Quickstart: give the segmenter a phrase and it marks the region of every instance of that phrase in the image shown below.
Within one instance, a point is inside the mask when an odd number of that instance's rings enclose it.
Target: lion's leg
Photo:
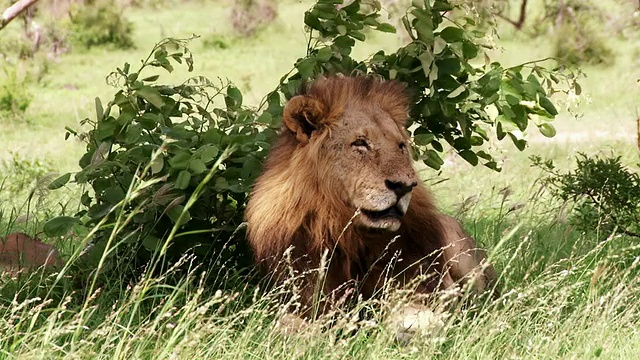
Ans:
[[[460,224],[457,220],[450,216],[442,214],[440,218],[445,234],[445,240],[442,253],[446,271],[445,277],[443,280],[444,287],[450,287],[456,284],[466,284],[471,282],[473,289],[477,292],[481,292],[488,289],[496,278],[494,268],[487,261],[485,252],[481,249],[477,248],[474,239],[464,232]]]

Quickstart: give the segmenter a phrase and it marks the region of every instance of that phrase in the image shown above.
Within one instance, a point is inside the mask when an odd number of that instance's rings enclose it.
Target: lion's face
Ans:
[[[339,196],[344,203],[355,211],[359,208],[360,212],[354,219],[354,224],[364,229],[394,231],[400,228],[402,216],[406,213],[410,202],[412,189],[416,186],[418,180],[412,164],[407,135],[404,129],[405,112],[401,121],[395,118],[381,105],[364,99],[360,101],[348,102],[338,111],[331,111],[320,101],[304,96],[299,96],[292,99],[286,109],[284,119],[285,125],[295,133],[298,140],[302,143],[297,150],[313,152],[316,163],[319,182],[324,185],[325,191],[333,192],[333,197]]]
[[[371,229],[382,229],[396,232],[400,226],[400,219],[406,212],[409,205],[413,187],[417,185],[417,179],[411,161],[406,134],[391,117],[375,105],[369,108],[355,107],[346,109],[343,116],[332,125],[329,136],[324,139],[319,155],[326,159],[327,166],[325,176],[354,209],[360,209],[360,214],[354,219],[357,225]]]

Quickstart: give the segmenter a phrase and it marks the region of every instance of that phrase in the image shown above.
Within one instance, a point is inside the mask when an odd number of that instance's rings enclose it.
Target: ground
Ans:
[[[348,315],[330,331],[312,327],[295,336],[283,337],[273,325],[271,298],[253,300],[253,294],[228,289],[205,297],[196,280],[181,282],[168,290],[163,278],[146,278],[135,284],[123,282],[102,291],[109,295],[77,304],[77,289],[49,291],[49,286],[61,279],[44,278],[36,289],[26,286],[32,281],[3,282],[0,310],[0,352],[8,358],[270,358],[362,358],[488,358],[633,358],[640,348],[637,262],[637,240],[593,231],[577,231],[569,222],[567,212],[553,200],[540,182],[541,171],[531,166],[530,155],[554,159],[563,169],[574,165],[577,153],[622,156],[623,162],[637,171],[636,122],[640,92],[637,42],[611,37],[617,57],[613,66],[587,66],[582,69],[587,77],[580,79],[583,91],[573,115],[562,105],[572,100],[558,95],[561,112],[555,123],[558,135],[550,139],[529,128],[530,146],[522,153],[507,141],[491,143],[492,153],[502,160],[502,172],[471,166],[459,157],[447,155],[441,174],[429,169],[422,171],[443,211],[458,216],[473,236],[487,249],[501,276],[502,299],[494,303],[454,311],[442,331],[401,346],[395,342],[393,329]],[[41,82],[27,85],[35,97],[23,117],[1,119],[0,142],[6,151],[0,152],[1,170],[9,180],[0,192],[2,210],[0,222],[3,233],[16,229],[39,230],[44,214],[60,214],[60,204],[75,204],[76,191],[49,194],[34,218],[28,217],[27,192],[12,185],[15,160],[43,173],[74,171],[84,146],[76,139],[64,140],[64,126],[78,128],[82,119],[95,116],[94,97],[108,101],[115,90],[105,83],[105,76],[126,61],[136,65],[162,36],[185,37],[200,35],[190,46],[195,56],[195,74],[230,79],[245,93],[246,102],[256,105],[304,53],[306,46],[302,15],[312,2],[281,1],[277,21],[250,39],[234,39],[227,23],[228,4],[220,2],[177,2],[171,7],[126,9],[126,16],[135,23],[134,50],[95,49],[64,54],[51,62]],[[532,38],[504,26],[492,56],[507,66],[548,56],[552,52],[550,37]],[[359,59],[378,49],[394,50],[400,43],[398,35],[378,35],[354,50]],[[205,47],[205,40],[217,36],[228,44],[227,49]],[[188,75],[182,69],[162,78],[164,82],[183,81]],[[163,295],[150,317],[145,299]],[[355,325],[360,329],[351,336],[343,335]],[[57,244],[68,252],[74,248],[73,244]],[[41,300],[53,293],[52,305]]]

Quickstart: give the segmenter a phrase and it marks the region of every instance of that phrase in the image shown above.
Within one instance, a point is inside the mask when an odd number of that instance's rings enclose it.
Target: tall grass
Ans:
[[[565,212],[540,193],[526,158],[533,153],[568,163],[576,151],[597,152],[614,150],[630,163],[638,159],[633,145],[639,71],[633,64],[633,44],[617,42],[620,55],[614,67],[605,69],[586,67],[589,77],[582,82],[586,97],[579,129],[574,119],[564,113],[557,121],[558,135],[553,141],[532,134],[531,149],[520,155],[509,144],[492,146],[492,151],[503,154],[504,170],[500,175],[483,168],[472,168],[459,159],[446,165],[440,178],[452,179],[434,186],[437,199],[448,209],[456,210],[470,232],[487,250],[498,271],[501,294],[496,300],[480,298],[462,307],[449,307],[441,330],[418,337],[406,344],[396,342],[396,330],[386,318],[395,307],[371,300],[331,319],[321,319],[298,333],[285,335],[277,326],[279,313],[278,292],[238,284],[233,268],[204,269],[192,258],[185,255],[180,266],[153,273],[153,263],[139,276],[127,277],[112,268],[123,265],[115,257],[100,257],[101,267],[84,265],[82,253],[92,234],[82,234],[64,241],[62,252],[70,258],[68,265],[56,273],[35,272],[12,277],[0,275],[0,359],[130,359],[134,358],[244,359],[519,359],[595,358],[634,359],[640,351],[639,248],[632,238],[602,234],[598,228],[586,233],[576,232],[566,220]],[[63,125],[74,125],[83,118],[92,115],[94,98],[113,92],[102,79],[115,65],[145,56],[128,51],[99,51],[83,54],[69,54],[52,64],[43,84],[31,89],[37,94],[26,113],[32,122],[5,122],[0,137],[4,146],[30,159],[47,159],[60,171],[75,169],[83,145],[71,141],[63,142]],[[248,93],[248,101],[256,103],[303,52],[306,44],[301,19],[310,2],[287,2],[274,26],[254,38],[230,43],[228,49],[200,48],[199,73],[227,76]],[[0,230],[3,234],[18,229],[35,234],[49,215],[72,212],[77,203],[72,188],[61,198],[40,192],[30,173],[11,173],[15,167],[0,167],[0,178],[12,177],[0,185]],[[135,35],[139,49],[148,49],[155,40],[167,36],[186,37],[192,33],[225,35],[225,3],[191,2],[181,5],[179,17],[174,7],[157,10],[152,17],[146,9],[132,9],[128,14],[137,25]],[[494,55],[507,65],[547,56],[551,50],[544,37],[534,41],[515,34],[501,39],[506,51]],[[397,44],[394,35],[354,49],[361,58],[381,48],[395,49]],[[107,254],[114,254],[127,236],[115,225]],[[143,178],[130,187],[125,203],[146,186]],[[211,272],[221,281],[216,289],[202,279]],[[9,185],[27,189],[22,194],[9,189]],[[185,77],[177,71],[168,80]],[[27,174],[30,182],[21,179],[20,174]],[[367,308],[368,318],[359,316]]]
[[[277,300],[283,288],[266,291],[257,287],[237,285],[212,288],[205,280],[210,271],[222,279],[232,275],[233,269],[202,269],[192,256],[186,255],[178,263],[162,272],[155,271],[162,257],[155,259],[139,277],[125,278],[105,266],[127,235],[120,230],[127,219],[121,218],[114,224],[111,239],[95,270],[87,276],[72,265],[80,257],[80,249],[73,254],[67,266],[56,273],[37,272],[12,278],[4,274],[0,280],[0,352],[4,358],[28,359],[81,358],[129,359],[133,358],[250,359],[363,359],[394,358],[402,359],[517,358],[631,358],[640,348],[640,335],[636,325],[640,319],[640,246],[619,235],[596,239],[597,233],[575,234],[567,224],[557,224],[550,201],[538,201],[517,211],[539,214],[527,218],[505,208],[468,226],[492,250],[489,256],[500,272],[498,298],[481,297],[464,302],[464,306],[448,306],[441,314],[442,326],[402,343],[396,340],[398,330],[388,319],[398,307],[393,304],[407,300],[401,292],[387,298],[395,302],[375,300],[359,303],[354,309],[337,312],[308,325],[298,332],[286,333],[278,325],[282,307]],[[151,180],[135,179],[122,204],[140,195]],[[80,243],[86,243],[91,236],[90,232]]]

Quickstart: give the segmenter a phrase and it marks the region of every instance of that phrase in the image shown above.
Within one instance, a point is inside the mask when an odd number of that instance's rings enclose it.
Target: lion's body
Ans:
[[[430,292],[441,286],[451,285],[441,248],[447,245],[448,232],[425,186],[417,180],[407,145],[409,138],[404,128],[409,101],[401,86],[394,82],[382,82],[369,78],[336,77],[316,81],[305,94],[292,99],[285,110],[283,130],[266,160],[263,173],[256,182],[247,208],[248,238],[258,262],[268,270],[280,274],[277,270],[286,254],[293,269],[306,280],[301,293],[303,305],[310,305],[317,278],[309,270],[318,268],[326,260],[327,269],[322,289],[325,295],[341,296],[351,288],[356,288],[363,298],[371,297],[391,276],[404,285],[421,274],[435,275],[418,282],[417,292]]]

